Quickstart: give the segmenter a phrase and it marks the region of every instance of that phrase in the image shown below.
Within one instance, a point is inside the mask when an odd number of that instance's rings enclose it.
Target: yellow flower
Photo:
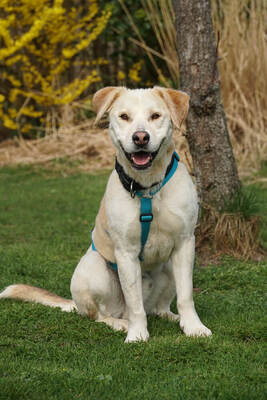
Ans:
[[[15,87],[19,87],[21,86],[21,82],[12,75],[8,74],[5,72],[3,72],[2,75],[2,79],[6,79],[7,80]]]
[[[117,78],[119,80],[124,80],[126,76],[126,74],[122,71],[118,71]]]
[[[22,126],[21,131],[23,133],[27,133],[32,129],[32,125],[30,124],[26,124]]]
[[[89,60],[83,53],[101,33],[106,26],[111,15],[110,8],[106,7],[100,11],[99,0],[90,0],[73,7],[63,0],[23,0],[16,2],[12,0],[1,0],[0,8],[2,12],[0,20],[0,40],[2,44],[0,51],[0,60],[4,66],[1,76],[3,84],[9,86],[9,93],[6,98],[0,93],[0,118],[3,124],[10,129],[18,129],[17,119],[19,115],[24,117],[19,121],[24,123],[20,131],[27,132],[30,128],[32,119],[45,120],[48,108],[71,103],[81,96],[92,84],[100,81],[99,66],[106,64],[108,61],[101,57]],[[86,77],[77,75],[76,70],[89,73]],[[4,100],[8,107],[3,107]],[[63,49],[60,55],[59,49]]]
[[[140,82],[141,80],[141,76],[140,78],[139,73],[141,69],[143,62],[143,60],[141,60],[139,61],[133,65],[133,66],[130,70],[128,74],[129,78],[136,83]]]
[[[160,69],[159,70],[158,81],[161,83],[166,85],[167,80],[166,78],[162,73]]]
[[[24,106],[26,107],[23,107],[20,111],[21,114],[31,117],[39,117],[43,115],[43,112],[39,111],[35,111],[33,107],[32,106],[28,107]]]
[[[18,111],[14,108],[10,107],[8,110],[8,112],[9,116],[13,119],[15,119],[18,113]]]
[[[18,124],[16,123],[6,115],[3,115],[3,123],[5,127],[10,129],[13,130],[19,129],[18,128]]]

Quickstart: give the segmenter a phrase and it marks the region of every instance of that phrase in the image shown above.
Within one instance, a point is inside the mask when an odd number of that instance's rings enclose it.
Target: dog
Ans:
[[[124,87],[106,87],[96,92],[93,98],[93,106],[96,112],[96,123],[107,112],[109,116],[109,132],[116,151],[116,166],[109,178],[92,233],[92,244],[75,269],[71,282],[72,300],[67,300],[45,290],[27,285],[17,284],[9,286],[0,294],[0,298],[13,298],[41,303],[53,307],[59,307],[64,311],[75,311],[96,321],[105,323],[114,329],[127,332],[126,342],[147,341],[149,337],[147,326],[147,315],[152,314],[178,321],[181,328],[187,336],[211,336],[211,332],[200,320],[194,306],[192,276],[195,248],[194,232],[198,215],[198,203],[196,189],[186,168],[179,160],[174,148],[173,135],[174,127],[180,128],[187,115],[189,106],[189,96],[182,91],[158,87],[147,89],[128,89]],[[170,312],[170,305],[176,294],[178,314]]]

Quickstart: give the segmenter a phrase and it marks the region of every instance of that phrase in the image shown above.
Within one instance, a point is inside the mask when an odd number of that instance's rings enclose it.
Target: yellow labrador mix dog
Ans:
[[[92,234],[92,245],[80,261],[74,272],[71,282],[71,291],[73,300],[67,300],[39,288],[20,284],[11,285],[0,294],[0,298],[13,298],[41,303],[53,307],[59,307],[64,311],[75,310],[99,322],[104,322],[116,330],[123,330],[127,332],[126,342],[148,341],[147,314],[152,314],[180,321],[180,326],[187,336],[208,336],[212,333],[200,320],[194,308],[192,275],[195,247],[194,230],[197,222],[198,206],[196,190],[186,169],[175,152],[173,138],[173,127],[180,127],[188,112],[189,98],[187,94],[177,90],[155,87],[151,89],[142,89],[130,90],[123,87],[107,87],[98,91],[93,97],[93,105],[99,121],[105,112],[109,113],[110,122],[109,129],[112,141],[117,151],[116,166],[109,179]],[[178,316],[170,311],[170,304],[177,293]]]

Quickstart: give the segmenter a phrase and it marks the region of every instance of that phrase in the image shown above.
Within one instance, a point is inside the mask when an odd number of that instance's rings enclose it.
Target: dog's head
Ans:
[[[93,106],[97,114],[96,122],[102,117],[105,112],[109,112],[110,124],[110,132],[113,143],[118,150],[126,159],[134,169],[144,170],[150,167],[159,153],[163,153],[172,140],[173,125],[179,128],[186,117],[189,105],[189,97],[186,93],[176,90],[158,87],[151,89],[138,89],[132,90],[121,87],[106,87],[96,92],[93,98]]]

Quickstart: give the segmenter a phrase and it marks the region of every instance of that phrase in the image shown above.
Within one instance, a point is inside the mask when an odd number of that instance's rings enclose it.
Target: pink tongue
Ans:
[[[143,165],[147,164],[150,160],[150,155],[146,153],[139,152],[132,155],[132,158],[135,164],[139,165]]]

